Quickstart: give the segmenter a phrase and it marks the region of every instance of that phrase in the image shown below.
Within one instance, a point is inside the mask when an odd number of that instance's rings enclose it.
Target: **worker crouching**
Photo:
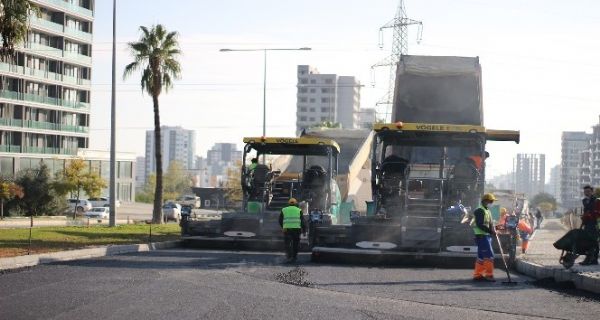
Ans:
[[[523,255],[527,252],[529,244],[530,237],[533,231],[532,227],[528,224],[526,216],[521,216],[517,227],[521,241],[521,248]]]
[[[300,233],[305,234],[306,229],[302,211],[298,206],[297,200],[294,198],[290,198],[288,202],[289,206],[282,208],[279,218],[279,223],[283,230],[284,236],[284,245],[287,259],[286,262],[296,262],[298,250],[300,239]]]
[[[489,193],[482,196],[481,204],[474,212],[474,217],[471,222],[471,226],[474,232],[476,245],[478,250],[473,277],[473,281],[485,281],[496,282],[493,275],[494,269],[494,253],[492,247],[492,236],[495,236],[495,230],[491,213],[488,207],[496,200],[495,196]]]

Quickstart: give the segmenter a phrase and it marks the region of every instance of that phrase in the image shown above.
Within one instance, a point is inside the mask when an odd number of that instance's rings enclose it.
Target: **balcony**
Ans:
[[[22,153],[26,153],[47,154],[68,155],[76,155],[77,153],[77,149],[60,148],[48,147],[29,146],[26,146],[22,147]]]
[[[67,107],[75,109],[89,109],[89,103],[75,101],[71,101],[50,97],[33,94],[4,90],[0,90],[0,98],[10,99],[24,101],[39,103],[53,105]]]
[[[15,73],[21,75],[25,75],[45,80],[60,81],[71,84],[82,85],[87,86],[91,85],[91,81],[88,79],[79,78],[71,76],[66,75],[62,75],[58,73],[32,68],[9,64],[0,61],[0,71],[9,72]]]
[[[80,54],[77,52],[68,51],[64,51],[64,57],[81,63],[87,64],[91,64],[92,62],[92,58],[89,56],[84,55]]]
[[[38,43],[30,42],[26,42],[25,44],[25,48],[26,48],[37,53],[47,55],[53,56],[58,58],[62,58],[63,56],[63,50],[49,46]]]
[[[0,126],[5,126],[37,129],[46,130],[65,131],[79,133],[89,133],[89,127],[85,126],[72,125],[56,123],[40,121],[13,119],[0,118]]]
[[[91,18],[93,18],[93,14],[92,10],[84,8],[78,5],[67,2],[63,0],[46,0],[45,2],[49,3],[53,5],[64,9],[78,14],[84,16]]]
[[[21,151],[21,146],[13,145],[0,145],[0,152],[7,152],[20,153]]]
[[[72,36],[87,42],[92,42],[92,34],[84,31],[69,27],[65,27],[64,30],[65,34]]]
[[[63,33],[64,31],[63,25],[41,18],[36,17],[38,16],[33,15],[30,20],[31,24],[38,27],[50,30],[56,32]]]

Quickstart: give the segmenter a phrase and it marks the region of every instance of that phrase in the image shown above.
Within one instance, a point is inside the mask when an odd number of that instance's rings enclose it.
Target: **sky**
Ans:
[[[214,143],[225,142],[241,144],[242,137],[262,135],[263,52],[219,52],[219,49],[288,48],[311,47],[311,51],[269,52],[267,59],[267,136],[292,136],[295,132],[296,108],[296,69],[299,64],[314,65],[320,72],[354,76],[364,84],[361,90],[361,108],[371,108],[387,91],[389,69],[371,70],[371,66],[389,55],[392,42],[391,30],[383,33],[383,48],[379,48],[379,27],[394,18],[398,0],[305,0],[301,1],[283,0],[143,0],[117,0],[117,151],[144,155],[145,131],[153,128],[152,100],[141,91],[137,74],[126,80],[121,77],[124,66],[132,60],[126,44],[139,38],[139,26],[161,23],[169,30],[178,31],[181,48],[182,76],[169,91],[160,96],[161,120],[163,125],[178,126],[197,131],[196,154],[204,156]],[[600,41],[600,2],[589,0],[560,1],[520,0],[491,1],[479,0],[404,0],[408,17],[424,22],[422,40],[417,43],[417,28],[409,28],[408,53],[422,55],[478,56],[482,67],[484,121],[487,128],[521,130],[521,143],[490,142],[487,148],[491,155],[487,163],[487,176],[491,177],[509,172],[516,153],[546,153],[546,170],[560,162],[561,131],[584,131],[599,123],[600,109]],[[95,10],[90,148],[108,151],[110,144],[110,104],[112,25],[112,0],[97,0]]]

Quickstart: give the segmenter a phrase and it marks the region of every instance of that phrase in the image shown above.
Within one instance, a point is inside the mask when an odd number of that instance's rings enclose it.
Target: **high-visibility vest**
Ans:
[[[283,217],[283,228],[286,229],[300,229],[301,227],[301,209],[295,206],[288,206],[282,209]]]
[[[478,209],[482,209],[484,212],[484,219],[483,224],[487,226],[491,225],[492,219],[491,211],[483,206],[481,204],[478,208]],[[489,235],[489,233],[484,231],[478,227],[476,222],[476,218],[474,217],[471,222],[471,227],[472,227],[475,234],[476,235]]]

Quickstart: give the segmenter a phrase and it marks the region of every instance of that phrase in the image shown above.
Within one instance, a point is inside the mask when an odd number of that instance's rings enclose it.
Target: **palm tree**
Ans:
[[[156,181],[153,214],[153,223],[162,223],[163,181],[160,123],[159,104],[158,98],[164,88],[165,92],[173,86],[173,80],[179,78],[181,70],[180,63],[176,60],[180,54],[179,45],[177,40],[178,32],[168,32],[161,24],[154,25],[149,29],[141,25],[140,28],[142,35],[138,41],[129,43],[128,46],[135,60],[126,66],[123,75],[124,79],[137,70],[141,70],[141,86],[142,90],[152,97],[154,114],[155,157],[156,169]]]
[[[2,46],[0,49],[0,58],[3,62],[14,54],[14,47],[22,42],[24,42],[27,37],[29,29],[29,17],[31,13],[38,13],[38,9],[28,0],[0,0],[0,35],[2,38]]]

